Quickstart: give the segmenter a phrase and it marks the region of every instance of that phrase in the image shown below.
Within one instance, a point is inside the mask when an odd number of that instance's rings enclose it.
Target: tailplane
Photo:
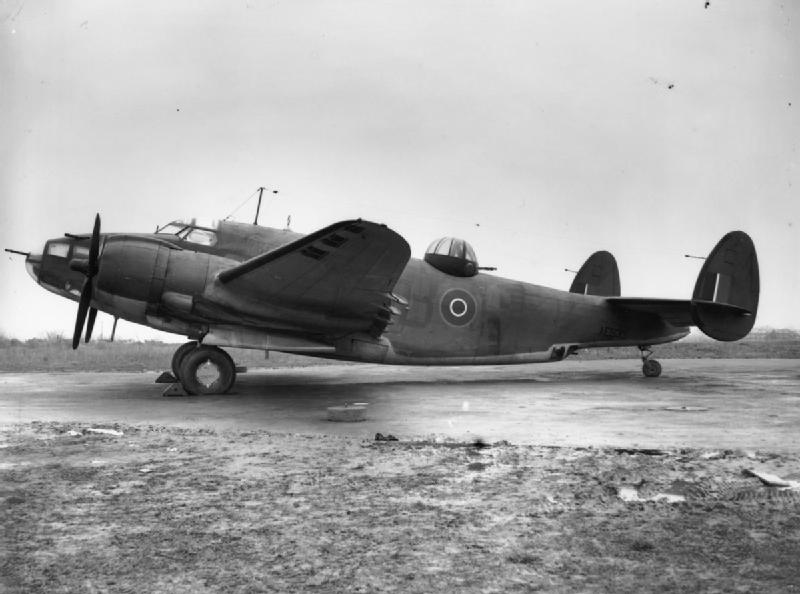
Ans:
[[[760,287],[758,262],[754,244],[749,236],[741,231],[732,231],[725,235],[712,250],[700,272],[695,287],[692,300],[692,317],[695,324],[707,335],[720,341],[732,341],[741,339],[749,333],[755,322],[758,306]]]
[[[569,290],[573,293],[612,297],[620,295],[620,278],[617,264],[613,255],[606,251],[598,251],[591,255],[579,270]]]

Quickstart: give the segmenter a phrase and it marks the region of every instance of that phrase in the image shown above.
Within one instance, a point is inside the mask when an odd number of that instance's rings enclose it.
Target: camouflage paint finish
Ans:
[[[451,276],[420,260],[410,258],[390,291],[371,289],[383,302],[375,305],[384,325],[374,326],[328,306],[330,300],[314,293],[306,303],[265,299],[258,291],[271,288],[252,274],[259,269],[250,259],[283,249],[294,255],[288,244],[318,235],[323,243],[325,230],[306,236],[289,231],[223,221],[215,231],[215,243],[205,246],[168,234],[105,234],[101,236],[102,254],[92,307],[130,321],[197,339],[211,332],[222,345],[264,349],[276,344],[299,345],[295,351],[342,359],[417,365],[502,364],[560,360],[581,347],[650,345],[676,340],[688,334],[688,325],[704,325],[723,338],[738,336],[752,326],[758,297],[758,270],[754,247],[746,233],[732,232],[717,244],[699,278],[694,301],[658,300],[614,297],[619,294],[619,276],[613,256],[602,251],[592,255],[582,269],[581,290],[563,291],[482,273],[471,277]],[[70,260],[84,258],[88,249],[88,235],[48,241],[42,256],[28,256],[28,269],[40,285],[61,296],[78,301],[84,276],[70,267]],[[293,275],[297,269],[283,267],[276,279]],[[326,286],[334,297],[340,289],[329,281]],[[729,295],[737,297],[731,306],[725,302]],[[348,274],[347,269],[336,269],[336,274]],[[365,276],[380,284],[381,278]]]

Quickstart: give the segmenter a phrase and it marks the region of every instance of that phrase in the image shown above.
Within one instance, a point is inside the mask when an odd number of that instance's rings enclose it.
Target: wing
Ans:
[[[699,307],[715,312],[719,315],[730,315],[738,317],[746,317],[752,315],[749,310],[734,305],[698,299],[688,300],[639,298],[609,297],[606,301],[614,306],[625,310],[655,315],[674,326],[690,326],[697,325],[695,310]]]
[[[383,332],[393,313],[392,301],[397,299],[390,293],[410,258],[410,247],[401,236],[385,226],[363,220],[349,220],[334,224],[270,252],[258,256],[219,273],[218,279],[228,289],[258,300],[295,309],[305,309],[334,317],[352,318],[366,322],[376,322],[378,332]]]

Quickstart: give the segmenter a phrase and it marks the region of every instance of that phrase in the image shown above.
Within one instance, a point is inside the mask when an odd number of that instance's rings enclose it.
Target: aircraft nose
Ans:
[[[42,254],[30,254],[26,256],[25,264],[27,271],[32,278],[38,283],[41,269],[42,258]]]

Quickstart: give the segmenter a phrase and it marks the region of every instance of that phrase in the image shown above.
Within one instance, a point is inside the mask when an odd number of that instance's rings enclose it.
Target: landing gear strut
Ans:
[[[639,349],[641,353],[641,358],[643,363],[642,368],[643,375],[646,377],[660,377],[662,370],[662,365],[656,360],[651,358],[654,353],[648,345],[639,345]]]

